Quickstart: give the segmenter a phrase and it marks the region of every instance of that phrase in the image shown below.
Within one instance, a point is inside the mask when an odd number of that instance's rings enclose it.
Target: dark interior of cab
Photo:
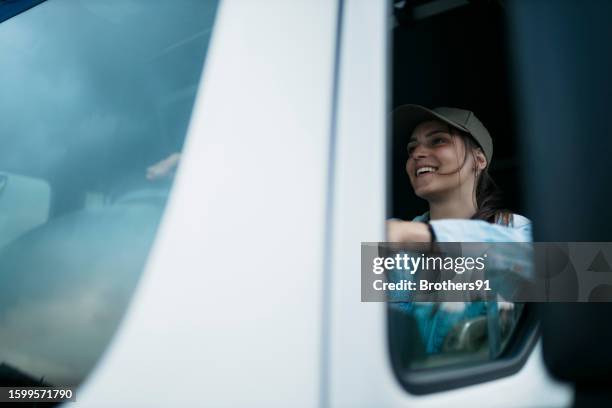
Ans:
[[[510,59],[506,35],[506,23],[503,6],[498,1],[436,1],[406,1],[395,3],[394,14],[395,26],[393,30],[393,80],[392,109],[404,104],[416,104],[431,108],[440,106],[457,107],[473,111],[489,130],[494,142],[494,153],[489,172],[502,191],[505,205],[508,209],[521,213],[520,178],[517,156],[518,152],[514,117]],[[392,204],[390,210],[392,217],[409,220],[426,211],[426,203],[414,195],[405,171],[407,135],[393,135],[392,148]]]

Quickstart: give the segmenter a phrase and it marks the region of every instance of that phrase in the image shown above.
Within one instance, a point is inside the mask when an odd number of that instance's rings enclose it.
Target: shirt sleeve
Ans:
[[[479,220],[447,219],[430,221],[438,242],[532,242],[532,225],[530,220],[520,215],[514,214],[513,219],[510,226],[506,226],[494,224]]]
[[[510,226],[506,226],[488,223],[480,220],[451,219],[431,221],[431,225],[435,232],[438,242],[467,242],[490,243],[528,243],[522,245],[484,246],[482,251],[488,253],[487,264],[487,277],[491,279],[491,286],[506,299],[512,298],[512,292],[517,286],[516,279],[532,279],[534,275],[533,262],[533,248],[531,244],[532,240],[532,224],[530,220],[522,216],[514,214]],[[481,246],[462,248],[463,251],[478,251]]]

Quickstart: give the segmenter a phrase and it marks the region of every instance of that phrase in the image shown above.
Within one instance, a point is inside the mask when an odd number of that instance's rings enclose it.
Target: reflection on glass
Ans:
[[[458,243],[438,242],[432,247],[423,248],[416,246],[379,245],[379,255],[386,257],[408,257],[417,258],[421,256],[440,259],[444,257],[457,258],[487,256],[486,268],[482,270],[459,271],[456,267],[450,271],[432,262],[433,267],[420,266],[414,270],[398,267],[389,268],[385,274],[389,282],[400,282],[409,281],[417,283],[424,278],[429,282],[451,281],[456,284],[486,279],[492,290],[443,290],[424,292],[405,290],[388,292],[389,330],[391,353],[396,369],[403,373],[417,369],[471,365],[497,359],[502,356],[509,344],[523,311],[524,304],[507,301],[520,289],[519,278],[526,279],[532,276],[532,245],[517,243]]]
[[[147,258],[172,182],[172,177],[147,178],[147,169],[182,148],[218,2],[199,0],[135,0],[109,3],[105,0],[49,0],[0,24],[0,48],[1,58],[0,95],[0,176],[0,345],[0,384],[5,385],[76,385],[84,379],[108,344],[127,306]]]
[[[468,365],[498,358],[506,348],[523,310],[523,304],[500,301],[477,301],[475,302],[401,302],[389,304],[389,317],[391,348],[397,363],[402,370],[432,368],[445,366]]]

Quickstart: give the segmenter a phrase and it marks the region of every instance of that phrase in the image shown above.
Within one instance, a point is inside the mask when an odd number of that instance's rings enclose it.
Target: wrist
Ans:
[[[431,224],[430,223],[426,223],[427,226],[429,234],[429,242],[436,242],[436,237],[435,232]]]
[[[433,236],[431,232],[429,224],[422,222],[411,222],[413,228],[411,228],[408,235],[405,240],[408,242],[432,242],[432,238]]]

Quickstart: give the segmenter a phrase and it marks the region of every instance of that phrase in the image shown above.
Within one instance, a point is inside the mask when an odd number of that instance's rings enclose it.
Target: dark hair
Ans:
[[[502,192],[486,169],[479,172],[476,168],[475,171],[476,185],[475,183],[476,212],[472,217],[472,219],[484,220],[490,223],[502,224],[507,226],[511,224],[512,218],[512,212],[504,208],[502,202]],[[474,158],[474,149],[481,149],[475,140],[468,134],[464,132],[456,130],[461,136],[466,148],[465,151],[464,165],[467,160],[468,150],[471,150]]]
[[[511,224],[512,214],[509,210],[503,208],[501,191],[487,171],[484,170],[478,179],[476,187],[476,194],[477,210],[471,219],[478,219],[486,221],[490,223],[498,223],[507,226]]]

